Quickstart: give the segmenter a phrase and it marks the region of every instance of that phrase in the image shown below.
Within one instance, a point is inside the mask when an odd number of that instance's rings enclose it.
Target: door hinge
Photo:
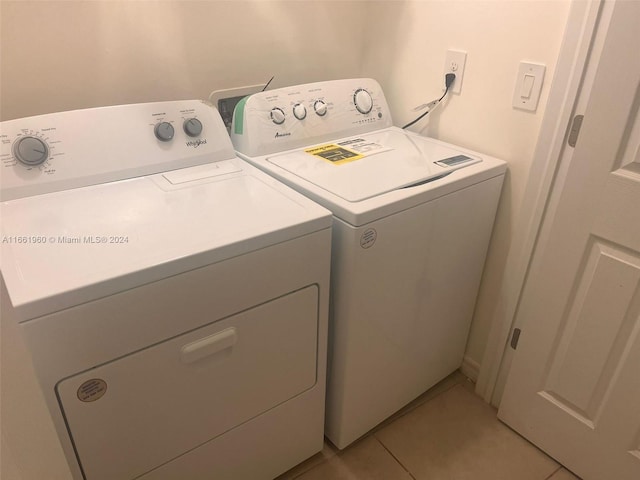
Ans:
[[[511,348],[515,349],[516,351],[517,347],[521,332],[521,329],[517,328],[514,328],[511,339],[510,344]]]
[[[583,123],[584,115],[576,115],[573,119],[568,139],[568,143],[571,147],[575,147],[577,142],[581,127],[582,123]]]

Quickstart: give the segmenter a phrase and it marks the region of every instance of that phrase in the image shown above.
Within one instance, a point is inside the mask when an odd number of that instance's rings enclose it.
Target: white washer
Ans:
[[[122,106],[66,112],[3,122],[0,126],[2,190],[2,320],[19,326],[29,348],[46,402],[74,479],[100,480],[129,479],[271,479],[322,449],[323,436],[331,226],[330,212],[236,157],[218,111],[197,100]]]
[[[337,447],[342,449],[460,366],[462,359],[506,167],[505,162],[393,127],[390,113],[380,85],[372,79],[350,79],[295,86],[256,94],[241,100],[235,111],[231,140],[240,156],[334,212],[332,255],[332,287],[330,323],[326,434]]]

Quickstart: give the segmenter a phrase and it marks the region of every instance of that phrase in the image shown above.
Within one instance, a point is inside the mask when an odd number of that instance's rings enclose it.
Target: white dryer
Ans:
[[[327,413],[325,433],[338,448],[344,448],[461,365],[465,346],[506,167],[503,161],[393,127],[390,113],[380,85],[372,79],[350,79],[295,86],[256,94],[243,99],[235,109],[231,135],[237,153],[248,161],[333,211],[333,229]]]
[[[1,145],[2,283],[2,321],[18,326],[29,348],[46,403],[74,480],[271,479],[323,448],[323,434],[331,227],[330,212],[236,157],[218,111],[199,101],[179,101],[80,110],[7,121],[0,124]],[[8,411],[3,416],[21,416],[21,408]]]

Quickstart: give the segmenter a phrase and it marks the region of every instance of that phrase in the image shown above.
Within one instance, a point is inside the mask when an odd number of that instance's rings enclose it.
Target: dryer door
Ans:
[[[298,291],[84,372],[60,382],[57,387],[58,398],[69,428],[79,461],[88,480],[133,479],[230,430],[312,387],[316,383],[318,290],[316,286],[310,286]]]

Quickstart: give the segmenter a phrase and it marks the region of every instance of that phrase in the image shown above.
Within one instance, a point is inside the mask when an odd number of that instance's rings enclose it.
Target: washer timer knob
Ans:
[[[194,118],[189,118],[184,121],[183,126],[184,131],[188,136],[193,137],[197,137],[202,133],[203,127],[202,123],[198,119]]]
[[[13,153],[18,161],[27,166],[36,166],[44,163],[48,156],[49,152],[47,144],[39,138],[32,136],[26,136],[19,139],[13,146]]]
[[[163,142],[167,142],[172,140],[174,136],[174,127],[168,122],[161,122],[155,125],[154,132],[157,139]]]
[[[283,110],[280,108],[276,107],[271,110],[271,111],[270,115],[273,122],[274,123],[278,125],[284,123],[285,119],[285,114]]]
[[[313,105],[315,113],[320,116],[324,116],[327,112],[327,104],[322,100],[316,100]]]
[[[357,109],[360,113],[365,114],[371,112],[373,105],[373,101],[371,95],[367,90],[360,88],[354,93],[353,100],[355,105]]]
[[[307,112],[305,107],[302,103],[298,103],[293,106],[293,113],[295,117],[299,120],[303,120],[306,116]]]

